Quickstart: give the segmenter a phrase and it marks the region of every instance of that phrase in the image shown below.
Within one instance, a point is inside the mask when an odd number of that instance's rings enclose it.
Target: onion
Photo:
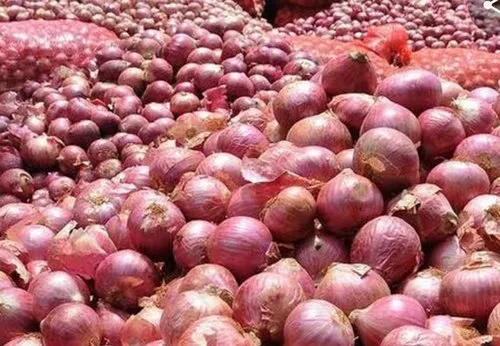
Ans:
[[[131,245],[140,252],[145,254],[149,257],[155,259],[162,259],[166,258],[171,254],[173,241],[176,235],[186,222],[182,213],[174,204],[170,202],[160,203],[153,201],[139,204],[132,208],[127,223]]]
[[[382,277],[368,266],[363,264],[348,264],[334,263],[328,269],[326,273],[317,286],[314,296],[315,299],[321,299],[330,302],[340,309],[348,316],[353,310],[365,308],[380,298],[391,295],[389,287]]]
[[[4,272],[0,272],[0,290],[2,289],[15,287],[15,285],[11,278],[6,274]]]
[[[403,295],[396,294],[380,298],[368,307],[364,309],[353,311],[349,316],[349,318],[357,330],[363,345],[370,346],[380,345],[385,336],[393,330],[402,326],[409,325],[420,327],[424,327],[427,317],[423,307],[413,298]]]
[[[307,272],[295,259],[291,258],[285,258],[266,268],[264,271],[265,272],[275,273],[289,277],[294,277],[301,286],[303,290],[306,297],[311,298],[314,293],[314,283],[311,277]]]
[[[89,307],[83,304],[77,303],[66,303],[57,307],[49,313],[45,319],[41,322],[40,327],[43,338],[43,344],[47,346],[53,346],[60,345],[61,340],[64,340],[66,346],[75,346],[85,344],[90,345],[94,344],[99,345],[102,339],[103,329],[98,315]]]
[[[152,102],[164,102],[169,101],[174,93],[174,89],[168,82],[157,80],[159,81],[154,81],[147,86],[142,96],[142,100],[145,105]]]
[[[25,201],[30,198],[33,194],[34,190],[34,184],[32,176],[29,173],[22,169],[17,168],[13,168],[7,170],[0,174],[0,192],[18,197],[20,199]]]
[[[54,237],[47,254],[47,260],[52,270],[62,270],[75,275],[79,275],[86,279],[94,278],[97,266],[110,254],[116,251],[116,247],[109,237],[105,227],[100,225],[91,225],[84,229],[80,228],[74,229],[75,224],[69,224]]]
[[[67,135],[67,143],[77,145],[83,148],[88,148],[91,143],[101,137],[100,130],[96,123],[90,120],[83,120],[74,124],[70,126]]]
[[[3,345],[6,346],[43,346],[42,340],[41,339],[41,335],[33,333],[29,333],[31,334],[25,334],[21,336],[19,336],[13,339],[9,342]]]
[[[497,100],[499,93],[498,91],[492,88],[488,87],[479,87],[472,90],[471,91],[468,96],[471,98],[474,98],[482,100],[492,105],[494,105]]]
[[[125,324],[124,324],[120,333],[120,337],[121,345],[126,346],[133,346],[139,343],[143,345],[147,344],[149,342],[157,340],[160,336],[159,326],[163,310],[155,306],[149,306],[144,308],[136,315],[129,317]]]
[[[429,315],[436,315],[444,312],[439,294],[444,273],[439,270],[432,268],[430,268],[417,273],[406,280],[399,289],[399,293],[415,298],[419,302]]]
[[[16,241],[23,245],[27,251],[30,259],[33,260],[41,260],[45,259],[55,233],[47,227],[40,225],[28,225],[21,228],[16,229],[7,232],[7,238],[11,240]]]
[[[171,82],[173,78],[173,69],[171,65],[165,60],[160,58],[155,58],[153,57],[146,66],[144,73],[145,80],[149,83],[156,80],[163,80],[169,82]]]
[[[389,215],[399,217],[411,225],[417,232],[423,242],[435,242],[443,240],[456,232],[458,221],[458,217],[454,212],[450,204],[438,186],[431,184],[418,184],[404,191],[389,202],[387,207]]]
[[[341,236],[350,234],[354,230],[363,225],[368,221],[382,214],[384,207],[383,197],[377,186],[367,179],[348,169],[342,172],[327,183],[322,187],[318,196],[318,215],[326,229],[333,234]]]
[[[436,107],[423,112],[419,117],[419,121],[422,132],[422,147],[426,155],[430,158],[438,156],[447,156],[453,152],[457,146],[466,136],[465,129],[457,115],[452,109],[443,107]]]
[[[17,203],[21,203],[21,200],[15,196],[3,194],[4,195],[0,196],[0,208],[6,205],[11,204]]]
[[[171,108],[167,106],[167,104],[153,102],[146,105],[144,107],[142,111],[141,115],[150,122],[152,122],[158,119],[163,118],[172,118],[173,120],[173,115],[170,109]]]
[[[165,310],[162,316],[160,326],[160,331],[164,341],[168,344],[178,344],[179,339],[189,326],[194,322],[204,317],[215,315],[226,316],[230,317],[233,314],[231,308],[222,300],[216,296],[208,293],[204,293],[193,291],[188,291],[179,294],[175,302]]]
[[[352,147],[352,138],[346,126],[344,125],[332,114],[328,112],[325,112],[321,114],[305,118],[295,123],[290,129],[287,135],[286,139],[292,143],[300,147],[311,146],[319,146],[324,147],[336,153]]]
[[[426,182],[432,184],[437,185],[453,207],[455,211],[460,211],[470,200],[479,195],[488,193],[489,189],[489,181],[487,173],[481,167],[474,163],[455,161],[446,161],[441,163],[431,170],[427,177]]]
[[[346,126],[355,131],[359,131],[364,120],[376,100],[373,96],[360,93],[349,93],[333,97],[328,106],[329,110],[339,117],[339,118]]]
[[[322,300],[313,299],[304,302],[296,306],[291,312],[286,320],[284,328],[284,346],[328,345],[349,346],[355,345],[355,337],[354,332],[345,314],[334,305]]]
[[[87,151],[89,158],[93,165],[95,165],[108,159],[118,158],[118,150],[115,144],[111,140],[105,139],[99,139],[91,143]]]
[[[285,86],[279,93],[277,97],[272,104],[272,108],[276,119],[284,131],[288,131],[295,123],[304,118],[318,114],[326,110],[327,106],[327,97],[323,89],[318,84],[307,81],[298,81]]]
[[[438,106],[441,102],[442,92],[441,83],[438,77],[431,72],[421,69],[410,69],[395,73],[380,82],[375,93],[376,96],[384,96],[408,109],[418,116],[425,110]]]
[[[372,94],[375,90],[377,86],[377,77],[373,66],[367,55],[359,51],[352,51],[346,54],[339,55],[333,58],[326,63],[321,76],[321,83],[328,95],[333,96],[341,94],[358,92]]]
[[[337,158],[341,167],[342,170],[349,169],[353,170],[352,169],[353,167],[354,149],[347,149],[342,151],[337,154]]]
[[[428,252],[427,262],[430,266],[444,272],[448,272],[459,268],[465,264],[467,255],[465,251],[461,246],[459,238],[455,236],[452,236],[441,242],[435,245],[429,253]]]
[[[64,174],[72,176],[76,175],[80,169],[89,165],[89,159],[85,150],[77,146],[73,145],[70,145],[65,147],[61,150],[57,159],[60,171]]]
[[[47,187],[51,199],[57,201],[63,198],[68,195],[70,195],[72,191],[75,187],[75,181],[68,177],[59,177],[61,178],[54,179]]]
[[[147,188],[152,186],[152,182],[149,174],[150,170],[148,166],[136,165],[137,166],[127,168],[120,172],[120,173],[113,177],[112,182],[117,183],[132,184],[139,188]]]
[[[497,263],[480,256],[476,256],[476,258],[465,265],[446,274],[441,283],[440,299],[445,310],[447,312],[454,316],[473,318],[482,321],[486,320],[497,303],[500,295],[500,271]]]
[[[410,138],[416,144],[420,142],[421,138],[421,131],[419,122],[413,113],[407,109],[395,103],[384,97],[378,97],[375,102],[370,108],[362,124],[360,131],[360,136],[371,129],[385,127],[392,128],[401,132]]]
[[[499,309],[500,304],[497,304],[489,316],[487,326],[487,330],[488,334],[493,335],[491,336],[498,337],[499,334],[500,336],[500,329],[499,331],[500,322],[499,317],[500,319],[500,307]],[[494,343],[493,341],[493,346],[497,346],[497,342],[496,338]]]
[[[357,234],[353,240],[350,257],[352,263],[363,263],[368,265],[383,277],[389,285],[401,282],[405,278],[416,271],[421,264],[422,256],[420,241],[416,232],[409,224],[399,218],[388,216],[380,216],[365,224]]]
[[[310,59],[302,58],[297,58],[290,60],[284,67],[282,72],[286,75],[296,75],[300,76],[303,80],[308,80],[314,76],[319,70],[319,64]]]
[[[361,136],[355,146],[353,166],[355,172],[368,178],[377,185],[385,193],[398,191],[419,181],[419,161],[418,154],[412,141],[402,133],[393,129],[387,128],[377,128],[368,131]]]
[[[47,133],[49,136],[53,136],[59,138],[61,141],[66,142],[67,140],[67,133],[71,125],[71,121],[66,118],[58,118],[50,122]]]
[[[163,58],[171,64],[174,68],[178,68],[185,64],[187,57],[196,47],[196,42],[192,38],[185,34],[180,33],[173,36],[169,43],[163,48],[162,53]]]
[[[112,217],[106,224],[106,228],[108,232],[109,237],[115,245],[118,250],[129,249],[133,248],[130,242],[129,231],[127,224],[129,215],[128,211],[124,213],[120,213]]]
[[[269,143],[265,136],[258,129],[251,125],[238,123],[235,123],[222,130],[218,136],[217,141],[217,149],[220,151],[232,154],[240,158],[243,158],[243,156],[254,157],[258,156],[268,147]]]
[[[310,236],[296,245],[296,250],[295,257],[297,261],[311,276],[315,280],[320,279],[324,273],[323,271],[333,262],[348,262],[348,253],[345,245],[343,241],[323,232],[316,232],[315,234]]]
[[[465,318],[453,317],[446,315],[437,315],[429,318],[426,323],[426,328],[434,332],[447,338],[452,346],[466,344],[476,344],[481,345],[489,343],[487,342],[482,342],[489,337],[481,337],[479,332],[472,327],[474,320]]]
[[[477,164],[486,171],[491,181],[495,180],[496,178],[500,176],[500,138],[489,134],[480,134],[471,136],[462,141],[455,150],[454,157],[456,160],[476,163]]]
[[[90,292],[84,281],[78,277],[61,271],[55,271],[44,273],[39,276],[30,284],[29,291],[33,296],[33,314],[38,321],[42,321],[47,315],[51,311],[58,306],[65,303],[77,303],[88,304],[90,301]]]
[[[96,311],[100,318],[102,322],[103,334],[103,338],[104,342],[113,345],[120,345],[120,333],[125,323],[128,318],[128,314],[122,311],[113,308],[107,304],[99,301]]]
[[[32,313],[33,299],[31,294],[19,288],[6,288],[1,290],[0,291],[0,324],[2,327],[2,332],[0,335],[0,343],[5,344],[10,340],[24,333],[34,331],[36,327],[36,322]]]
[[[52,137],[42,134],[42,135],[22,141],[21,148],[21,155],[24,161],[31,167],[46,170],[54,167],[57,163],[57,159],[61,150],[64,145],[57,137]]]
[[[116,133],[120,122],[120,117],[112,112],[100,110],[91,114],[90,120],[98,126],[102,135],[110,135]],[[91,124],[89,123],[87,124],[88,128],[83,130],[83,133],[87,131],[92,132],[92,141],[96,140],[100,137],[97,134],[96,128]],[[74,129],[75,132],[81,131],[82,129]]]
[[[465,130],[467,136],[471,136],[477,134],[485,133],[489,134],[498,124],[498,117],[490,104],[482,100],[474,98],[459,98],[452,102],[452,108],[454,108]]]
[[[221,181],[225,186],[231,190],[233,190],[245,184],[246,182],[241,173],[242,162],[240,158],[228,153],[215,153],[206,157],[198,166],[195,173],[199,175],[206,175],[214,177]]]
[[[418,340],[419,345],[424,346],[451,346],[448,340],[444,337],[438,334],[417,326],[403,326],[393,330],[385,337],[380,345],[383,346],[404,346],[408,345],[408,340]]]
[[[207,252],[210,262],[222,265],[231,271],[237,279],[243,280],[261,271],[267,265],[269,261],[279,258],[279,251],[276,246],[272,241],[272,236],[268,228],[261,222],[252,218],[244,216],[236,216],[228,219],[220,224],[216,229],[210,238],[207,248]]]
[[[159,286],[160,282],[160,275],[151,260],[137,252],[130,250],[122,250],[108,256],[105,260],[100,263],[96,271],[95,280],[95,287],[97,295],[114,306],[127,309],[137,307],[138,299],[142,297],[151,295],[155,287]]]
[[[253,83],[244,73],[234,72],[229,72],[220,78],[217,85],[225,85],[227,93],[228,98],[232,101],[240,97],[245,96],[253,96],[255,92]]]
[[[442,95],[440,103],[441,106],[450,107],[453,101],[459,97],[459,96],[464,95],[466,94],[465,90],[457,83],[443,79],[440,79],[441,83],[442,93]]]
[[[233,306],[234,313],[233,318],[242,325],[245,330],[251,331],[264,342],[269,341],[280,342],[283,338],[283,330],[286,319],[292,310],[300,303],[306,299],[303,291],[298,282],[283,275],[268,272],[255,275],[244,282],[239,288],[236,294]]]
[[[220,79],[223,77],[224,73],[223,67],[220,65],[212,63],[205,63],[200,65],[194,72],[193,77],[193,83],[195,87],[199,92],[203,92],[209,89],[217,87]]]
[[[22,163],[21,156],[17,149],[11,146],[0,146],[0,174],[9,169],[16,168],[22,168]]]
[[[173,246],[173,254],[177,265],[184,270],[188,270],[208,261],[206,251],[208,240],[211,235],[217,226],[207,221],[197,220],[189,222],[180,229],[174,239]]]
[[[8,204],[0,208],[0,234],[4,234],[9,228],[19,222],[32,216],[36,213],[36,209],[31,204],[23,203],[15,203],[11,204]]]

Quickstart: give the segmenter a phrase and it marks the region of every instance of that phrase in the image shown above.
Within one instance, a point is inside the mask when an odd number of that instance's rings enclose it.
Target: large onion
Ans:
[[[34,331],[36,327],[36,321],[32,312],[33,302],[31,294],[19,288],[6,288],[1,290],[0,291],[0,324],[2,327],[2,331],[0,334],[0,343],[5,344],[11,339],[24,333]]]
[[[452,102],[452,107],[456,110],[458,117],[462,123],[467,136],[484,133],[489,134],[498,124],[498,117],[493,109],[492,105],[480,99],[474,98],[459,98]]]
[[[468,137],[459,144],[454,153],[454,159],[461,161],[472,162],[477,164],[486,171],[491,181],[494,180],[500,176],[500,138],[489,134],[479,134]]]
[[[218,179],[231,190],[233,190],[245,184],[246,182],[242,176],[241,169],[242,162],[240,158],[228,153],[215,153],[208,156],[202,161],[201,161],[196,170],[196,174],[202,174],[212,176]]]
[[[268,272],[275,273],[296,279],[301,286],[307,298],[313,297],[314,291],[314,283],[311,277],[307,272],[295,259],[291,258],[284,258],[268,267],[263,272]]]
[[[207,254],[207,247],[208,241],[212,233],[215,231],[216,225],[204,220],[195,220],[188,223],[181,228],[175,237],[173,243],[173,255],[178,266],[184,270],[188,270],[208,261]]]

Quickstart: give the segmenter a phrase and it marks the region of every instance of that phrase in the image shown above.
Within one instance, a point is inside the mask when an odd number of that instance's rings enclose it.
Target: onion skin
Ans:
[[[437,315],[443,313],[443,308],[440,299],[440,293],[441,283],[445,273],[433,268],[429,268],[419,272],[409,278],[403,283],[399,289],[399,293],[415,298],[422,306],[429,315]]]
[[[218,226],[210,238],[208,243],[207,252],[210,262],[224,266],[232,272],[238,280],[244,280],[253,275],[263,270],[270,260],[279,259],[279,251],[276,247],[276,244],[272,242],[272,236],[268,228],[261,222],[252,218],[244,216],[238,216],[227,219]]]
[[[328,106],[329,110],[338,116],[339,118],[347,127],[355,132],[359,132],[363,122],[369,111],[376,101],[376,98],[371,95],[360,93],[348,93],[333,97]]]
[[[390,332],[383,340],[380,346],[409,346],[416,343],[420,346],[451,346],[450,342],[444,337],[438,334],[423,328],[415,326],[402,326]]]
[[[245,156],[252,157],[257,157],[269,146],[269,142],[262,132],[261,132],[255,127],[251,125],[239,123],[235,123],[222,130],[217,138],[217,147],[218,151],[229,153],[241,158]]]
[[[340,309],[348,316],[354,310],[366,308],[378,299],[391,294],[390,288],[381,276],[368,266],[363,264],[349,264],[333,263],[327,270],[325,275],[317,286],[314,296],[315,299],[321,299],[330,302]]]
[[[459,144],[454,153],[454,159],[467,162],[472,162],[477,164],[486,171],[491,182],[500,176],[500,138],[489,134],[479,134],[468,137]]]
[[[161,318],[160,327],[161,336],[165,342],[170,345],[176,345],[179,339],[188,327],[195,321],[207,316],[218,315],[231,317],[233,311],[226,303],[217,296],[206,293],[202,293],[194,291],[188,291],[178,294],[175,302],[165,310]]]
[[[368,131],[360,137],[355,146],[353,166],[355,173],[365,176],[373,182],[385,193],[395,192],[419,182],[419,157],[412,141],[402,133],[396,130],[388,128],[377,128]]]
[[[416,271],[420,265],[422,260],[422,253],[420,241],[416,232],[409,224],[399,218],[387,216],[380,216],[364,225],[356,235],[352,244],[350,257],[352,263],[363,263],[368,265],[383,277],[389,285],[401,282],[405,278]]]
[[[322,300],[313,299],[304,302],[295,307],[289,315],[284,326],[284,346],[308,346],[325,345],[354,346],[355,340],[354,332],[346,315],[334,305]]]
[[[459,238],[455,236],[452,236],[435,245],[432,249],[427,255],[427,263],[432,267],[444,272],[448,272],[459,268],[465,264],[467,255],[464,249],[461,247]]]
[[[0,343],[5,344],[10,340],[19,335],[30,332],[35,330],[36,326],[36,321],[32,313],[33,300],[31,294],[19,288],[7,288],[0,290],[0,325],[2,325],[2,332],[0,335]]]
[[[262,341],[271,341],[278,342],[283,340],[283,330],[286,319],[290,312],[300,303],[306,299],[303,291],[299,283],[293,279],[277,274],[268,272],[255,275],[244,282],[239,288],[236,294],[233,305],[233,318],[242,325],[244,329],[254,332]]]
[[[163,310],[155,306],[145,306],[138,314],[130,316],[123,326],[122,330],[120,332],[120,337],[121,345],[126,346],[133,346],[139,344],[145,344],[149,342],[154,341],[160,338],[159,326]]]
[[[318,207],[318,215],[327,231],[338,236],[348,235],[367,222],[383,213],[384,205],[383,197],[376,185],[366,178],[354,173],[351,169],[346,169],[325,184],[321,189],[317,199]]]
[[[187,271],[195,267],[208,261],[206,250],[208,240],[216,228],[216,225],[204,220],[194,220],[184,225],[175,236],[173,243],[173,253],[176,264],[183,270]]]
[[[399,217],[411,225],[418,233],[423,243],[436,242],[443,240],[456,232],[458,222],[458,218],[447,199],[441,192],[438,186],[430,184],[418,184],[404,191],[389,202],[387,207],[389,215]]]
[[[365,309],[353,311],[349,316],[350,321],[355,327],[361,340],[365,346],[379,346],[384,338],[394,329],[407,325],[411,325],[424,328],[427,317],[425,311],[421,305],[413,298],[406,296],[397,294],[381,298],[376,301]]]
[[[311,298],[314,293],[314,283],[311,277],[307,272],[295,259],[291,258],[284,258],[268,267],[264,271],[278,274],[283,275],[288,277],[292,277],[298,281],[302,288],[306,297]]]

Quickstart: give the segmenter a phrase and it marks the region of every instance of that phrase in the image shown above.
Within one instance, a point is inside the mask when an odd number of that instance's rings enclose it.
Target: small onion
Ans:
[[[160,336],[159,326],[163,310],[155,306],[147,306],[141,310],[138,314],[129,317],[123,326],[120,335],[121,346],[133,346],[139,344],[144,345],[149,342],[157,340]]]
[[[108,159],[118,158],[118,150],[115,144],[111,140],[105,139],[99,139],[91,143],[87,151],[88,156],[93,165],[97,165],[99,163]]]
[[[311,277],[307,272],[295,259],[291,258],[285,258],[266,268],[263,272],[269,272],[295,278],[301,286],[303,290],[306,297],[311,298],[314,293],[314,283]]]
[[[173,254],[177,265],[184,270],[188,270],[193,268],[208,261],[206,250],[208,241],[208,240],[217,226],[207,221],[200,220],[196,220],[187,223],[181,228],[175,237],[173,243]]]
[[[380,346],[407,346],[409,340],[418,340],[418,344],[421,346],[451,346],[450,342],[443,336],[420,327],[416,326],[402,326],[391,331],[383,340]]]
[[[342,169],[351,169],[352,171],[353,165],[354,153],[354,149],[347,149],[342,151],[337,154],[337,158]]]
[[[491,181],[495,180],[496,178],[500,176],[500,138],[489,134],[481,134],[468,137],[459,144],[454,153],[454,159],[467,162],[472,162],[477,164],[486,171]]]
[[[444,273],[439,270],[432,268],[431,268],[421,271],[410,277],[404,282],[399,289],[399,293],[415,298],[422,306],[429,315],[436,315],[443,312],[443,308],[441,303],[440,294],[441,285]]]
[[[34,331],[36,326],[36,322],[32,313],[33,301],[31,293],[18,288],[6,288],[1,290],[0,291],[0,324],[2,327],[2,332],[0,335],[0,343],[5,344],[11,339],[24,333]]]
[[[80,168],[88,166],[89,162],[89,159],[85,150],[75,145],[68,145],[61,150],[57,159],[60,171],[64,174],[71,176],[75,176],[80,169]]]
[[[0,208],[0,234],[4,234],[9,228],[24,219],[34,215],[36,213],[36,209],[31,204],[23,203],[11,203],[13,204],[8,204]]]
[[[70,126],[67,135],[67,140],[68,144],[72,144],[77,145],[83,148],[88,148],[91,143],[101,137],[100,130],[96,123],[90,120],[83,120],[74,124]]]
[[[440,102],[440,106],[450,107],[453,101],[459,97],[460,96],[466,94],[466,91],[457,83],[443,79],[440,79],[441,83],[442,93],[441,101]]]
[[[448,272],[459,268],[465,264],[466,262],[467,255],[465,251],[461,246],[459,238],[455,236],[453,236],[435,245],[432,249],[428,254],[427,259],[427,263],[432,267],[444,272]]]

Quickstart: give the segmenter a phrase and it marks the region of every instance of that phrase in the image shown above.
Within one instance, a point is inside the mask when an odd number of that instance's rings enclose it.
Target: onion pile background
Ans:
[[[422,346],[500,345],[500,103],[495,32],[485,29],[448,28],[464,48],[440,48],[445,40],[439,33],[424,34],[426,26],[410,27],[422,19],[427,8],[404,11],[405,22],[391,24],[388,17],[372,18],[394,4],[385,1],[364,3],[368,16],[358,31],[354,19],[342,2],[310,19],[276,29],[228,1],[38,1],[6,0],[0,15],[0,115],[0,345],[91,346],[197,346],[296,346],[325,345],[402,346],[416,338]],[[422,2],[416,5],[449,7],[427,25],[439,31],[449,16],[471,20],[460,3]],[[455,72],[436,70],[436,56],[445,56],[460,66]],[[313,31],[325,37],[307,36]],[[479,66],[485,58],[491,66]]]

